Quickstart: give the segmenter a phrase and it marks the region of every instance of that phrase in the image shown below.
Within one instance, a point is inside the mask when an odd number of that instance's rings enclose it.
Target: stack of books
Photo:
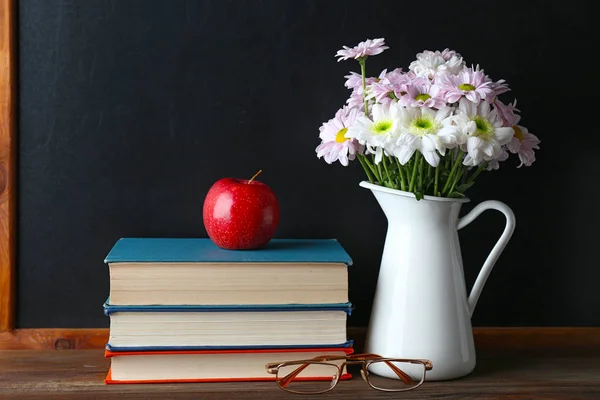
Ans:
[[[110,274],[110,294],[104,306],[104,313],[110,317],[110,334],[105,354],[112,362],[105,383],[230,381],[271,380],[275,377],[265,371],[265,363],[310,358],[320,355],[341,355],[353,353],[353,343],[347,337],[347,318],[351,311],[351,304],[348,299],[348,268],[353,262],[336,239],[272,239],[266,247],[258,250],[225,250],[218,247],[209,239],[159,238],[123,238],[118,240],[105,259]]]

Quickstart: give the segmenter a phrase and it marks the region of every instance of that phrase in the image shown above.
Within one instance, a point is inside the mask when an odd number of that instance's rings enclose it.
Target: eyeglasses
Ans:
[[[423,359],[406,359],[382,357],[376,354],[357,354],[346,356],[319,356],[312,359],[291,361],[267,364],[266,369],[268,373],[276,375],[276,382],[280,388],[291,393],[306,394],[319,394],[332,390],[340,380],[348,379],[352,376],[346,371],[346,366],[352,364],[362,364],[361,377],[374,389],[391,392],[397,392],[411,390],[418,387],[424,382],[426,372],[432,369],[431,361]]]

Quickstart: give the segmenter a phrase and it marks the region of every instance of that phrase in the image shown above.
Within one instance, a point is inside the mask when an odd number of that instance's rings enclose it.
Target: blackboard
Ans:
[[[368,38],[384,37],[390,48],[385,54],[369,59],[368,70],[373,76],[384,68],[407,67],[419,51],[451,48],[461,53],[468,63],[479,64],[491,77],[507,80],[524,118],[520,121],[543,140],[534,166],[517,169],[515,164],[482,175],[468,194],[472,201],[463,207],[464,214],[482,200],[497,199],[514,208],[518,228],[487,282],[472,320],[475,326],[600,326],[600,304],[597,248],[600,192],[594,178],[599,174],[594,108],[596,66],[591,60],[592,15],[589,1],[474,1],[450,2],[273,0],[261,1],[111,1],[23,0],[18,3],[18,177],[17,326],[21,328],[50,327],[108,327],[101,307],[108,293],[108,271],[102,261],[114,242],[123,236],[206,237],[202,221],[202,201],[211,184],[224,176],[249,177],[262,168],[261,180],[273,188],[281,203],[281,221],[276,238],[337,238],[355,261],[349,272],[351,300],[356,308],[348,322],[353,326],[367,326],[387,222],[371,193],[357,185],[365,176],[359,164],[329,165],[315,157],[319,125],[333,116],[349,94],[343,83],[348,72],[359,70],[354,62],[337,63],[333,54],[344,45],[352,46]],[[467,284],[470,288],[483,261],[503,228],[503,216],[491,211],[460,232]]]

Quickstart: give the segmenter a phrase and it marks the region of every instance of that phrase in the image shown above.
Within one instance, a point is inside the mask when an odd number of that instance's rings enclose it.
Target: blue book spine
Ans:
[[[304,348],[308,349],[329,348],[349,348],[354,346],[354,340],[349,340],[341,344],[305,345],[262,345],[258,346],[254,345],[238,346],[134,346],[129,347],[113,346],[110,344],[106,344],[106,350],[117,352],[145,351],[149,352],[156,351],[183,351],[206,350],[241,350],[264,349],[281,349]]]
[[[324,311],[328,310],[333,311],[337,310],[346,312],[349,316],[352,310],[352,306],[351,302],[343,303],[313,304],[297,304],[253,305],[212,305],[208,306],[202,305],[146,305],[142,306],[118,305],[110,305],[110,300],[106,301],[103,306],[105,315],[109,316],[114,313],[119,312],[241,312],[272,312],[287,311],[291,312],[298,311]]]

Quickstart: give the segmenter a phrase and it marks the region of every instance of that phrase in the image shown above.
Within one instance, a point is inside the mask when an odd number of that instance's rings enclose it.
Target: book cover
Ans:
[[[152,338],[146,334],[138,340],[135,331],[123,331],[115,325],[111,319],[111,335],[106,346],[108,350],[116,352],[139,351],[239,349],[254,349],[269,348],[273,349],[294,348],[351,348],[354,342],[346,339],[345,320],[334,316],[339,312],[350,314],[352,310],[352,303],[328,304],[259,305],[213,306],[112,306],[109,298],[104,304],[105,315],[112,316],[127,312],[144,318],[140,325],[133,322],[131,317],[127,317],[126,324],[131,327],[135,326],[146,332],[153,332]],[[171,335],[183,328],[188,336],[197,328],[197,333],[193,334],[193,339],[187,338],[185,344],[177,343],[179,338]],[[192,313],[209,314],[205,317],[221,313],[219,317],[205,319],[202,315],[194,316],[192,321],[180,325],[185,316]],[[284,329],[294,323],[298,330],[311,329],[312,335],[299,334],[296,330],[291,331],[291,335]],[[324,343],[315,343],[315,341],[302,342],[312,338],[323,329],[328,332],[326,336],[320,335]],[[170,323],[159,318],[163,312],[167,315],[177,315],[177,323]],[[238,335],[248,335],[255,342],[246,342],[236,343]],[[322,318],[335,318],[324,325],[318,322],[313,331],[311,327],[313,322]],[[260,339],[260,333],[277,339]],[[207,333],[227,329],[216,336]],[[170,337],[168,346],[164,344],[164,335]],[[338,331],[331,336],[331,329],[337,326]],[[146,325],[151,317],[155,322],[151,325]],[[119,342],[113,338],[113,334],[119,337]],[[298,322],[293,323],[295,314]],[[252,314],[257,314],[256,318],[252,318]],[[248,320],[242,318],[248,316]]]
[[[353,348],[354,343],[353,339],[346,342],[334,345],[330,344],[314,345],[256,345],[234,346],[230,345],[226,346],[112,346],[109,342],[105,346],[105,350],[109,351],[112,353],[128,353],[133,352],[137,353],[148,352],[191,351],[211,351],[234,350],[258,350],[262,349],[277,350],[306,349],[329,349],[333,348],[338,349],[348,349]]]
[[[353,261],[336,239],[272,239],[265,248],[254,250],[223,250],[207,238],[123,238],[118,240],[105,258],[110,278],[110,296],[114,305],[177,305],[181,304],[224,305],[247,304],[303,304],[342,303],[348,301],[348,267]]]
[[[110,297],[103,305],[105,315],[109,316],[114,313],[119,312],[241,312],[257,312],[280,311],[310,311],[333,310],[343,311],[350,315],[352,311],[352,306],[351,302],[341,303],[309,304],[268,304],[248,305],[244,304],[230,305],[110,305]]]
[[[128,361],[137,356],[144,359],[137,367],[125,366],[134,372],[127,373],[132,377],[119,379],[113,375],[113,368],[122,368],[113,364],[106,375],[104,382],[110,384],[161,383],[226,382],[274,381],[276,376],[266,373],[264,365],[269,362],[273,362],[306,359],[325,354],[348,355],[353,353],[353,348],[302,348],[280,349],[257,349],[253,350],[243,349],[192,351],[147,351],[121,352],[105,351],[105,357],[111,359],[125,357]],[[157,365],[171,356],[176,356],[178,361],[172,366],[170,364],[164,367],[169,373],[162,373]],[[349,379],[353,376],[344,369],[344,373],[339,379]],[[228,371],[227,376],[220,376],[215,370]],[[174,371],[175,365],[182,367],[182,371]],[[197,369],[191,372],[185,365]],[[331,379],[331,377],[317,377],[316,379]],[[149,368],[138,368],[138,367],[153,365]],[[213,368],[215,364],[219,364],[219,368]],[[149,370],[158,368],[159,372]],[[196,376],[191,377],[195,372]],[[165,374],[160,377],[161,373]]]
[[[135,262],[142,263],[164,262],[199,263],[205,262],[240,263],[342,263],[352,266],[352,259],[336,239],[272,239],[264,248],[253,250],[226,250],[218,247],[208,238],[121,238],[116,243],[105,258],[105,263]]]

